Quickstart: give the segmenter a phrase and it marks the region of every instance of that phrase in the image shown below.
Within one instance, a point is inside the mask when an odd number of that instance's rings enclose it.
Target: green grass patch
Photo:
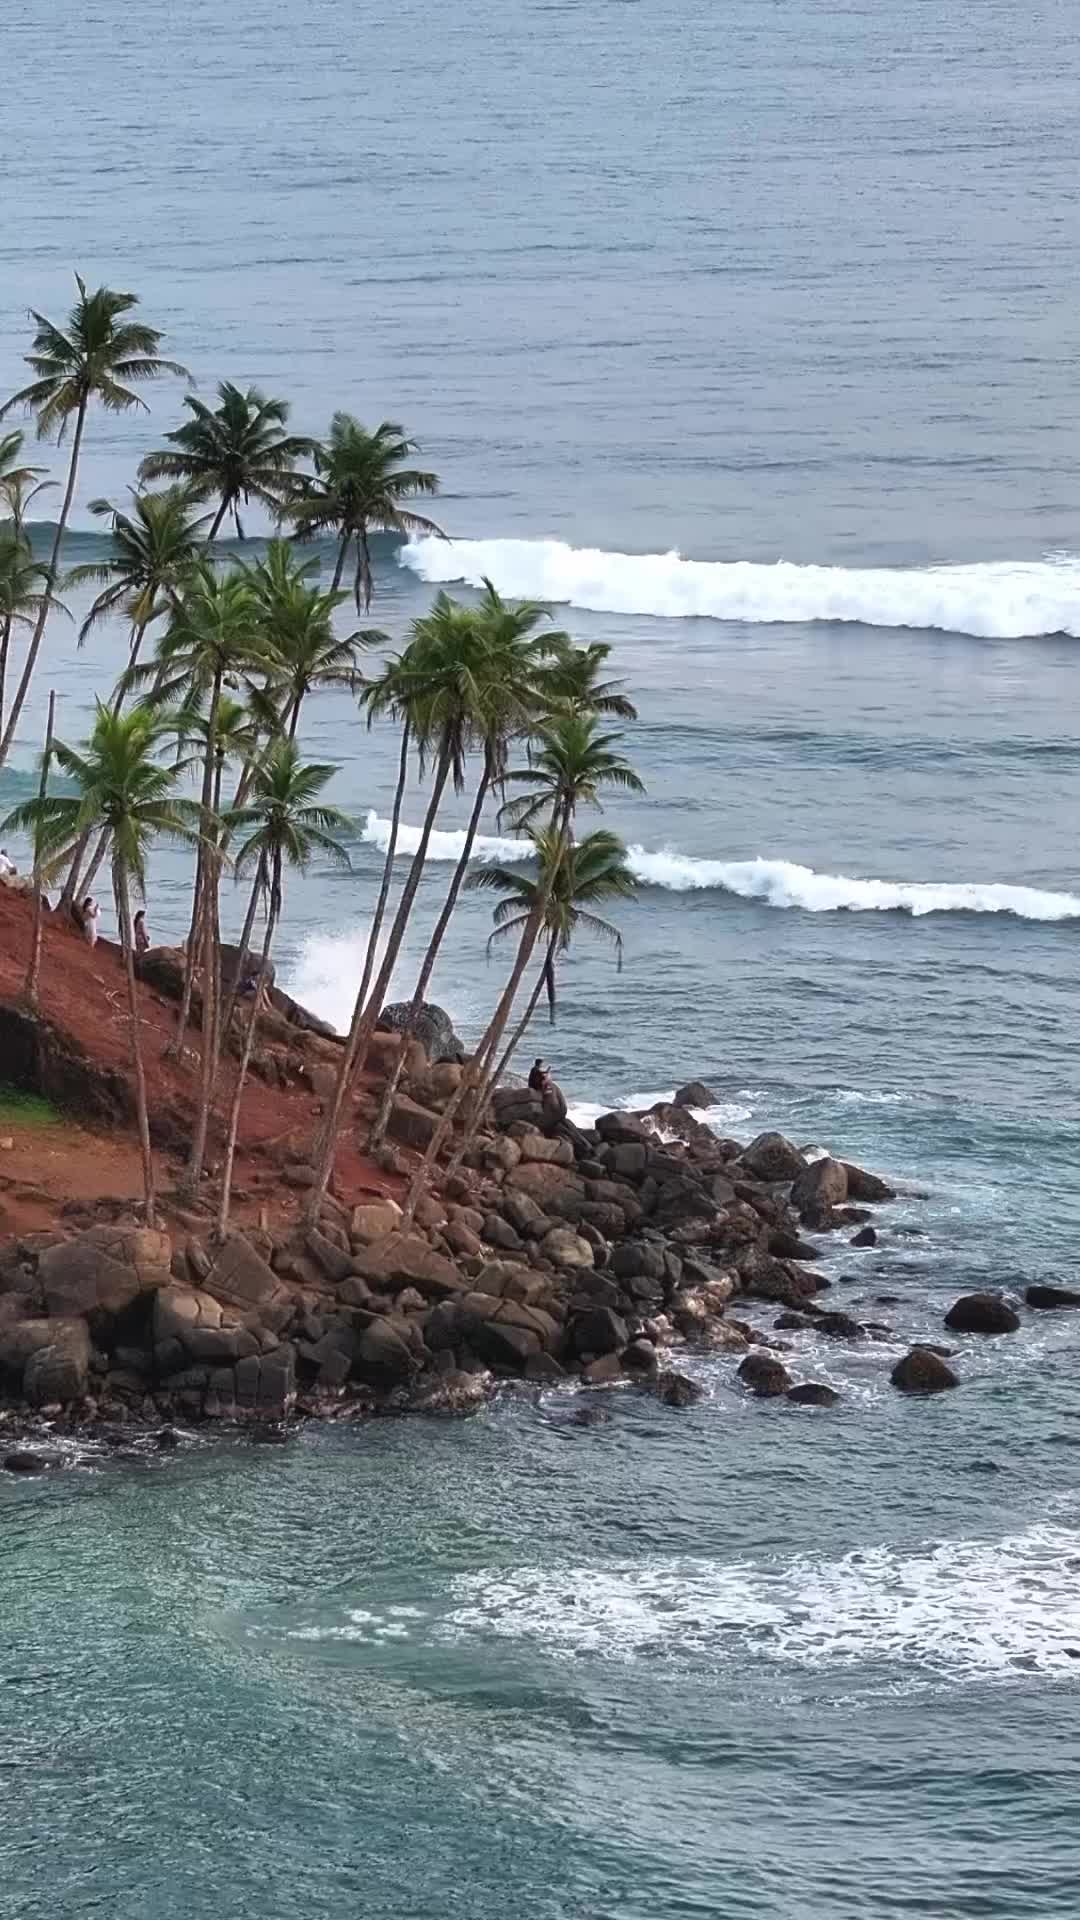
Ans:
[[[62,1117],[58,1110],[42,1097],[27,1093],[0,1082],[0,1132],[16,1128],[38,1130],[62,1124]]]

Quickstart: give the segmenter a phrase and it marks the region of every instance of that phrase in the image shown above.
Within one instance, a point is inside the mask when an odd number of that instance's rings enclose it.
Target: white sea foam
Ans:
[[[642,885],[678,892],[714,890],[779,909],[798,909],[809,912],[864,911],[904,912],[916,917],[937,913],[1010,914],[1023,919],[1052,922],[1080,917],[1080,895],[1006,883],[986,882],[900,882],[826,874],[787,860],[758,858],[746,861],[721,861],[687,856],[669,848],[651,851],[636,843],[627,847],[628,865]],[[523,862],[532,856],[531,844],[516,839],[478,836],[474,855],[480,861]],[[459,859],[464,843],[464,831],[433,832],[427,857],[435,862]],[[362,838],[385,851],[391,824],[372,811],[366,817]],[[419,843],[419,829],[403,824],[398,843],[402,853],[414,853]]]
[[[668,618],[704,618],[755,623],[856,622],[870,627],[934,629],[983,637],[1016,638],[1062,633],[1080,637],[1080,557],[1069,554],[1034,562],[1006,561],[923,569],[862,568],[739,561],[693,561],[675,552],[639,555],[574,547],[557,540],[488,539],[446,542],[424,537],[402,547],[399,562],[429,582],[464,581],[477,586],[487,576],[503,594],[567,604],[587,610]]]
[[[362,976],[369,934],[368,923],[360,923],[341,933],[313,933],[307,936],[296,958],[279,976],[279,985],[297,1001],[341,1033],[347,1033],[352,1017],[356,992]],[[384,949],[380,941],[379,958]]]
[[[809,1668],[893,1666],[955,1681],[1009,1676],[1025,1670],[1077,1678],[1080,1667],[1080,1595],[1077,1577],[1080,1532],[1047,1524],[995,1541],[965,1540],[929,1545],[905,1555],[879,1547],[830,1560],[801,1557],[770,1565],[665,1558],[555,1570],[537,1567],[464,1575],[455,1580],[456,1605],[443,1627],[458,1637],[488,1634],[534,1642],[554,1653],[630,1660],[644,1655],[744,1660],[757,1657]]]

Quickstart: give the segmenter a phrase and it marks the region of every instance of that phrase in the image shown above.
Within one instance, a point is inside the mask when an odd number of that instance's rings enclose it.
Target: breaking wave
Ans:
[[[1007,883],[979,882],[895,882],[819,873],[811,868],[783,860],[718,861],[685,856],[671,849],[652,851],[634,843],[627,848],[629,866],[641,884],[676,892],[714,890],[776,908],[810,912],[865,911],[903,912],[915,917],[938,913],[1004,914],[1034,921],[1052,922],[1080,918],[1080,896]],[[532,857],[530,844],[510,838],[477,837],[474,857],[481,861],[521,862]],[[463,831],[434,832],[427,857],[435,862],[459,859],[465,838]],[[391,823],[369,811],[361,838],[385,852]],[[419,845],[419,828],[401,826],[398,845],[403,854],[413,854]]]
[[[492,539],[445,542],[425,537],[407,543],[399,552],[399,562],[427,582],[480,584],[487,576],[503,594],[568,604],[585,610],[666,618],[702,618],[753,623],[853,622],[879,628],[933,629],[987,638],[1019,638],[1061,633],[1080,637],[1080,556],[1062,555],[1031,562],[1000,561],[924,569],[864,568],[741,561],[694,561],[676,552],[639,555],[574,547],[557,540]]]

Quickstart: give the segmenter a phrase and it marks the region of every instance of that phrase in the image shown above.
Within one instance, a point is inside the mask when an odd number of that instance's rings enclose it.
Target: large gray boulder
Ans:
[[[464,1058],[464,1049],[454,1030],[452,1019],[444,1009],[432,1003],[423,1002],[418,1009],[414,1020],[410,1023],[411,1003],[403,1002],[389,1005],[382,1010],[377,1024],[379,1030],[401,1032],[411,1025],[411,1029],[432,1061],[446,1060],[459,1061]]]
[[[27,1359],[23,1377],[23,1396],[31,1405],[39,1407],[55,1403],[68,1404],[84,1397],[87,1391],[90,1356],[89,1333],[84,1319],[55,1320],[50,1323],[51,1338],[47,1345],[38,1347]]]
[[[806,1158],[793,1143],[776,1130],[759,1134],[744,1150],[735,1164],[748,1172],[754,1177],[766,1182],[796,1181],[808,1168]]]
[[[124,1312],[143,1292],[152,1292],[169,1282],[172,1247],[168,1234],[144,1228],[99,1226],[44,1251],[39,1262],[39,1275],[47,1311],[54,1317]]]
[[[848,1177],[846,1165],[829,1157],[809,1163],[794,1181],[791,1195],[792,1203],[804,1221],[810,1225],[828,1223],[832,1209],[844,1205],[848,1197]]]

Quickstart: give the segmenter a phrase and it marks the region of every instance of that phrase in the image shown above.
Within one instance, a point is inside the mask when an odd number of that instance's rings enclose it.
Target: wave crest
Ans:
[[[933,629],[986,638],[1022,638],[1061,633],[1080,638],[1080,556],[1062,555],[1035,562],[1004,561],[923,569],[859,568],[742,561],[694,561],[673,552],[640,555],[573,547],[559,540],[488,539],[445,542],[425,537],[405,543],[398,561],[427,582],[480,584],[487,576],[503,594],[566,604],[590,611],[669,618],[701,618],[762,624],[841,622],[884,628]]]
[[[1069,893],[998,882],[895,882],[821,873],[791,861],[759,858],[747,861],[717,861],[692,857],[668,848],[651,851],[636,843],[627,847],[628,864],[640,884],[675,892],[713,890],[778,909],[797,909],[808,912],[901,912],[917,917],[938,913],[1005,914],[1032,921],[1053,922],[1080,918],[1080,897]],[[477,836],[473,854],[478,861],[519,863],[532,859],[532,845],[517,839]],[[459,860],[464,846],[464,830],[432,833],[427,859],[438,862]],[[390,822],[369,810],[361,838],[384,852],[389,842]],[[404,824],[399,830],[398,849],[405,856],[417,852],[421,830]]]

